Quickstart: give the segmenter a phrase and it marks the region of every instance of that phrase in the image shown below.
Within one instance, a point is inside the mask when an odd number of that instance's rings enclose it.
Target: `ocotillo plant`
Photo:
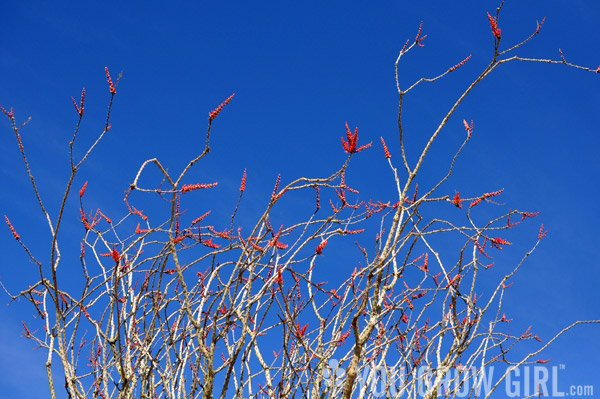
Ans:
[[[514,276],[547,233],[542,226],[521,261],[511,266],[485,295],[478,289],[494,264],[493,255],[511,245],[506,233],[538,215],[499,204],[503,189],[467,198],[447,188],[455,162],[476,132],[476,122],[450,119],[473,89],[503,64],[521,62],[564,65],[594,74],[600,70],[570,63],[561,55],[555,59],[527,58],[513,54],[540,33],[543,21],[521,42],[503,47],[499,18],[502,4],[493,15],[488,14],[493,45],[490,62],[457,97],[412,163],[404,145],[403,102],[421,83],[438,81],[459,70],[472,56],[442,70],[439,75],[406,85],[397,70],[401,59],[424,44],[423,26],[400,50],[396,63],[399,147],[361,141],[358,128],[341,127],[341,147],[347,157],[337,170],[327,171],[320,177],[303,177],[287,183],[279,176],[262,212],[248,225],[237,218],[251,174],[240,170],[239,198],[232,214],[222,221],[212,215],[210,206],[191,200],[203,190],[218,190],[217,181],[191,182],[187,173],[209,155],[211,132],[233,95],[209,113],[203,150],[176,175],[156,158],[145,161],[129,182],[120,181],[127,188],[123,215],[114,215],[100,210],[86,213],[86,183],[76,186],[82,167],[111,128],[111,112],[120,78],[113,80],[106,68],[109,102],[107,115],[96,141],[78,159],[74,150],[85,113],[85,89],[73,103],[77,119],[74,136],[68,146],[70,171],[57,213],[48,212],[28,161],[21,134],[25,126],[11,109],[1,109],[11,124],[34,194],[34,205],[42,212],[52,237],[47,259],[33,252],[19,233],[19,225],[4,217],[12,236],[39,270],[39,278],[27,288],[10,294],[12,300],[25,299],[31,303],[35,318],[23,325],[25,337],[48,352],[46,366],[51,398],[56,399],[58,390],[66,390],[69,398],[253,398],[454,397],[467,385],[468,396],[489,396],[505,380],[508,371],[482,388],[486,367],[499,361],[512,366],[547,363],[541,352],[565,331],[580,323],[600,323],[596,320],[574,323],[544,343],[531,329],[513,336],[502,327],[513,319],[503,311],[503,300]],[[395,197],[374,200],[352,188],[352,160],[366,150],[381,152],[381,159],[388,164]],[[443,171],[443,178],[427,188],[416,184],[431,148],[443,130],[459,131],[465,136]],[[61,243],[69,238],[60,235],[69,200],[78,197],[82,235],[78,260],[61,256]],[[163,178],[161,185],[146,187],[141,176],[155,167]],[[165,210],[141,211],[148,196],[161,196]],[[520,357],[514,352],[525,341],[540,341],[536,349]],[[292,197],[310,200],[310,209],[298,210],[285,200]],[[496,215],[482,223],[476,215],[483,206],[493,209]],[[282,224],[273,213],[288,206],[289,218]],[[336,269],[336,281],[324,281],[324,267]],[[356,244],[352,254],[334,244],[345,241]],[[56,377],[52,366],[60,363],[65,376]],[[75,287],[67,280],[76,273],[82,283]],[[442,239],[456,246],[450,251]]]

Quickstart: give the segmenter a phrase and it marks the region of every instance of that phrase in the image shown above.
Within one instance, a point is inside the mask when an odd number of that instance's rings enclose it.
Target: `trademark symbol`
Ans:
[[[559,367],[560,370],[564,370],[566,368],[565,364],[560,364]]]

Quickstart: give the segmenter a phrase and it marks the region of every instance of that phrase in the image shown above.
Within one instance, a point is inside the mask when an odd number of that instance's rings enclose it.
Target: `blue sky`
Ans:
[[[86,87],[86,112],[79,145],[90,144],[101,128],[108,97],[103,67],[108,66],[114,78],[123,69],[113,110],[112,130],[83,169],[76,186],[89,179],[88,206],[123,213],[122,196],[143,160],[156,156],[173,170],[180,170],[202,146],[208,112],[235,91],[236,97],[216,121],[209,159],[191,175],[200,182],[218,181],[223,194],[236,191],[244,168],[248,169],[248,209],[261,209],[279,172],[286,183],[299,176],[325,176],[345,159],[340,142],[345,122],[359,127],[359,139],[375,145],[355,160],[349,182],[375,198],[387,181],[378,137],[385,137],[393,157],[399,154],[396,125],[397,105],[393,64],[406,39],[413,38],[422,20],[426,46],[412,51],[400,64],[400,81],[403,88],[422,76],[432,77],[472,54],[470,62],[440,82],[418,88],[406,97],[405,122],[409,158],[412,162],[448,107],[490,60],[494,44],[485,12],[494,12],[497,1],[482,1],[377,2],[375,7],[359,1],[301,2],[132,2],[125,4],[108,1],[99,6],[86,2],[13,2],[4,5],[0,18],[0,106],[14,108],[17,120],[33,117],[21,135],[48,207],[54,211],[68,173],[67,148],[77,116],[70,101]],[[515,255],[528,246],[541,222],[550,232],[517,278],[504,305],[515,319],[515,330],[533,324],[537,334],[546,339],[574,320],[600,319],[600,300],[596,290],[600,275],[597,258],[598,226],[598,144],[600,76],[563,67],[514,63],[500,68],[465,101],[432,151],[423,172],[427,179],[435,178],[449,150],[463,139],[462,118],[475,121],[474,137],[457,163],[453,178],[440,189],[442,193],[470,196],[505,188],[502,199],[509,207],[542,213],[522,231],[523,246],[511,248]],[[503,48],[535,31],[536,21],[546,17],[541,36],[517,51],[517,55],[558,59],[560,47],[568,61],[595,68],[600,64],[600,36],[597,30],[600,8],[596,1],[506,1],[501,19]],[[42,352],[32,352],[28,341],[20,337],[20,322],[29,315],[27,306],[0,307],[0,397],[25,399],[43,397],[46,389]],[[0,212],[9,216],[25,241],[41,251],[48,235],[34,201],[9,124],[5,117],[0,123],[0,177],[3,189]],[[597,363],[600,352],[598,325],[572,330],[542,357],[567,366],[560,376],[564,384],[593,384],[600,390]],[[6,228],[0,230],[1,257],[0,278],[9,287],[25,287],[36,275]],[[63,242],[74,236],[76,245],[82,232],[75,213],[72,225],[65,226]]]

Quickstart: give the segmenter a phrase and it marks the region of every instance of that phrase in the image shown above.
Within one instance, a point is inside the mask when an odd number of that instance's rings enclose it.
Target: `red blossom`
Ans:
[[[409,40],[408,38],[400,52],[400,54],[404,54],[405,51],[408,46],[409,42],[410,42],[410,38]]]
[[[504,191],[504,188],[497,191],[489,193],[485,193],[483,194],[483,198],[486,199],[498,196],[499,195]]]
[[[132,206],[131,213],[136,215],[143,219],[141,220],[147,221],[147,216],[143,215],[141,211],[137,210],[136,208]]]
[[[406,314],[404,314],[401,319],[401,320],[403,323],[407,323],[408,322],[408,318]]]
[[[600,73],[600,65],[599,65],[596,71],[596,73]],[[12,109],[11,110],[12,112]]]
[[[284,281],[282,275],[281,270],[278,266],[277,272],[277,276],[274,282],[282,288],[284,284]]]
[[[320,188],[316,185],[312,187],[316,190],[316,210],[315,212],[319,210],[320,208],[320,193],[319,195]]]
[[[501,245],[512,245],[512,243],[500,238],[492,238],[490,241],[492,246],[495,248],[500,249],[502,249]]]
[[[82,312],[86,318],[90,321],[92,321],[92,320],[89,314],[84,306],[81,306]]]
[[[424,264],[421,268],[421,266],[417,266],[419,269],[425,272],[428,272],[428,254],[425,254]]]
[[[350,230],[346,229],[342,231],[343,236],[344,235],[354,235],[363,233],[366,230],[364,229],[354,230]]]
[[[202,184],[184,185],[181,190],[182,193],[203,189],[213,188],[217,186],[219,182],[215,182],[215,183],[206,184]]]
[[[80,104],[79,107],[73,97],[72,98],[73,105],[75,106],[76,110],[80,117],[83,116],[84,110],[85,89],[85,88],[83,88],[81,96]]]
[[[254,243],[254,240],[256,240],[256,238],[250,238],[249,241],[249,243],[252,247],[255,250],[262,253],[264,250],[263,248]]]
[[[351,134],[350,130],[346,122],[346,128],[347,142],[342,138],[343,147],[346,153],[354,154],[360,152],[365,149],[371,146],[372,143],[357,148],[357,132],[358,128],[356,128],[354,134]]]
[[[193,221],[191,225],[193,226],[201,221],[208,216],[211,212],[210,210],[204,214]]]
[[[341,335],[337,342],[337,346],[343,346],[345,342],[345,340],[349,337],[351,330],[350,332],[350,328],[346,333]]]
[[[424,46],[422,43],[422,42],[426,37],[428,35],[421,36],[422,32],[423,22],[421,22],[418,32],[415,38],[415,44],[416,44],[421,47],[425,47]]]
[[[322,250],[326,247],[327,243],[327,240],[323,240],[316,248],[316,254],[320,255],[322,254]]]
[[[383,138],[384,137],[381,137],[381,141],[383,146],[385,158],[388,159],[391,157],[385,142]]]
[[[14,117],[13,108],[11,107],[10,111],[8,111],[1,106],[0,105],[0,109],[9,119],[14,120]]]
[[[138,222],[138,224],[135,231],[136,234],[143,234],[149,232],[149,230],[147,229],[140,229],[140,225]]]
[[[20,236],[16,231],[12,225],[10,221],[6,215],[5,216],[5,220],[7,224],[8,225],[10,230],[13,235],[13,237],[17,240],[21,239],[20,238]]]
[[[105,215],[100,211],[98,212],[100,215],[107,223],[112,224],[112,220]]]
[[[299,338],[302,338],[304,335],[307,329],[308,325],[308,322],[304,327],[300,328],[300,326],[298,322],[296,327],[297,329],[297,334]]]
[[[497,26],[497,21],[488,13],[487,12],[488,19],[490,23],[493,34],[496,39],[500,39],[501,37],[501,31]]]
[[[473,122],[472,120],[470,126],[465,119],[464,121],[463,119],[463,123],[468,134],[469,139],[470,138],[473,131]]]
[[[82,187],[79,192],[79,196],[82,197],[85,193],[85,191],[87,187],[88,182],[86,181]]]
[[[240,192],[243,193],[245,191],[246,187],[246,170],[245,168],[243,175],[243,176],[240,187]]]
[[[213,226],[208,226],[209,231],[214,234],[221,238],[226,239],[230,239],[231,237],[230,232],[226,230],[222,232],[216,231]]]
[[[539,212],[532,213],[530,212],[523,212],[522,215],[522,220],[525,220],[527,218],[532,218],[537,216],[541,213]]]
[[[209,113],[209,121],[211,121],[215,119],[226,105],[232,100],[235,94],[234,92],[230,97],[229,97],[215,109]]]
[[[544,22],[546,17],[544,17],[541,22],[538,22],[537,25],[536,34],[539,33],[540,30]]]
[[[471,205],[470,203],[469,208],[471,208],[477,205],[481,202],[482,202],[483,198],[479,198],[471,202]]]
[[[112,259],[116,262],[114,263],[118,264],[120,262],[121,258],[120,254],[118,252],[113,245],[112,249],[111,254]]]
[[[202,241],[202,244],[207,247],[214,249],[219,249],[221,246],[222,245],[214,244],[211,239],[208,240]]]
[[[108,85],[109,83],[109,90],[112,95],[116,94],[116,87],[114,86],[111,78],[107,67],[105,67],[105,71],[107,79]]]
[[[411,200],[410,201],[407,197],[405,200],[405,203],[410,204],[414,204],[416,202],[418,191],[418,182],[415,187],[415,191],[413,195],[413,199]]]
[[[538,235],[538,240],[540,240],[544,238],[547,234],[548,233],[547,229],[545,232],[543,229],[543,223],[540,227],[540,229]]]
[[[173,239],[173,243],[176,244],[182,242],[186,237],[187,239],[188,235],[182,235],[184,236],[177,237]]]
[[[468,62],[472,55],[469,55],[469,56],[459,63],[451,67],[451,68],[447,71],[452,72],[459,68]]]
[[[561,49],[559,47],[559,53],[563,62],[563,63],[567,63],[565,58],[563,54]]]
[[[453,199],[453,203],[457,208],[462,209],[462,205],[461,204],[464,200],[461,199],[459,195],[459,191],[458,193],[457,191]]]
[[[274,189],[272,195],[271,201],[274,202],[278,196],[277,193],[278,193],[278,189],[280,182],[280,174],[278,174],[278,175]]]
[[[545,364],[550,362],[552,360],[550,359],[546,360],[537,360],[536,364],[537,363],[540,364]]]
[[[96,226],[99,222],[101,220],[97,219],[98,216],[98,211],[96,214],[91,220],[91,224],[89,223],[85,214],[81,208],[80,210],[81,220],[86,230],[90,230]]]
[[[32,336],[31,332],[30,331],[27,327],[23,321],[22,324],[24,331],[23,336],[26,338],[31,338]]]
[[[499,321],[502,322],[509,323],[514,319],[507,319],[505,314],[504,313],[502,317]]]

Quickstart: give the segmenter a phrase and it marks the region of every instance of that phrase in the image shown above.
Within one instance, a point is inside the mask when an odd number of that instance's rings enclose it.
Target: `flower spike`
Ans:
[[[383,138],[384,137],[381,137],[381,141],[383,146],[385,158],[388,159],[392,158],[389,152],[385,142]]]
[[[7,216],[5,214],[5,219],[6,223],[8,226],[15,239],[18,240],[21,238],[14,228]]]
[[[243,175],[243,176],[240,187],[240,192],[243,193],[245,191],[246,187],[246,170],[245,168]]]
[[[234,92],[233,94],[222,103],[215,109],[209,113],[209,121],[211,121],[215,119],[226,105],[232,100],[235,94]]]
[[[111,78],[107,67],[105,67],[105,71],[107,79],[108,85],[109,83],[109,90],[112,95],[116,94],[116,87],[114,86]]]
[[[348,125],[346,122],[346,130],[347,142],[342,138],[343,147],[346,153],[354,154],[360,152],[365,149],[371,146],[372,142],[366,145],[357,148],[357,134],[358,128],[355,128],[354,134],[351,133]]]
[[[488,13],[487,12],[488,19],[490,23],[493,34],[495,38],[499,40],[501,37],[501,31],[497,26],[497,21]]]

